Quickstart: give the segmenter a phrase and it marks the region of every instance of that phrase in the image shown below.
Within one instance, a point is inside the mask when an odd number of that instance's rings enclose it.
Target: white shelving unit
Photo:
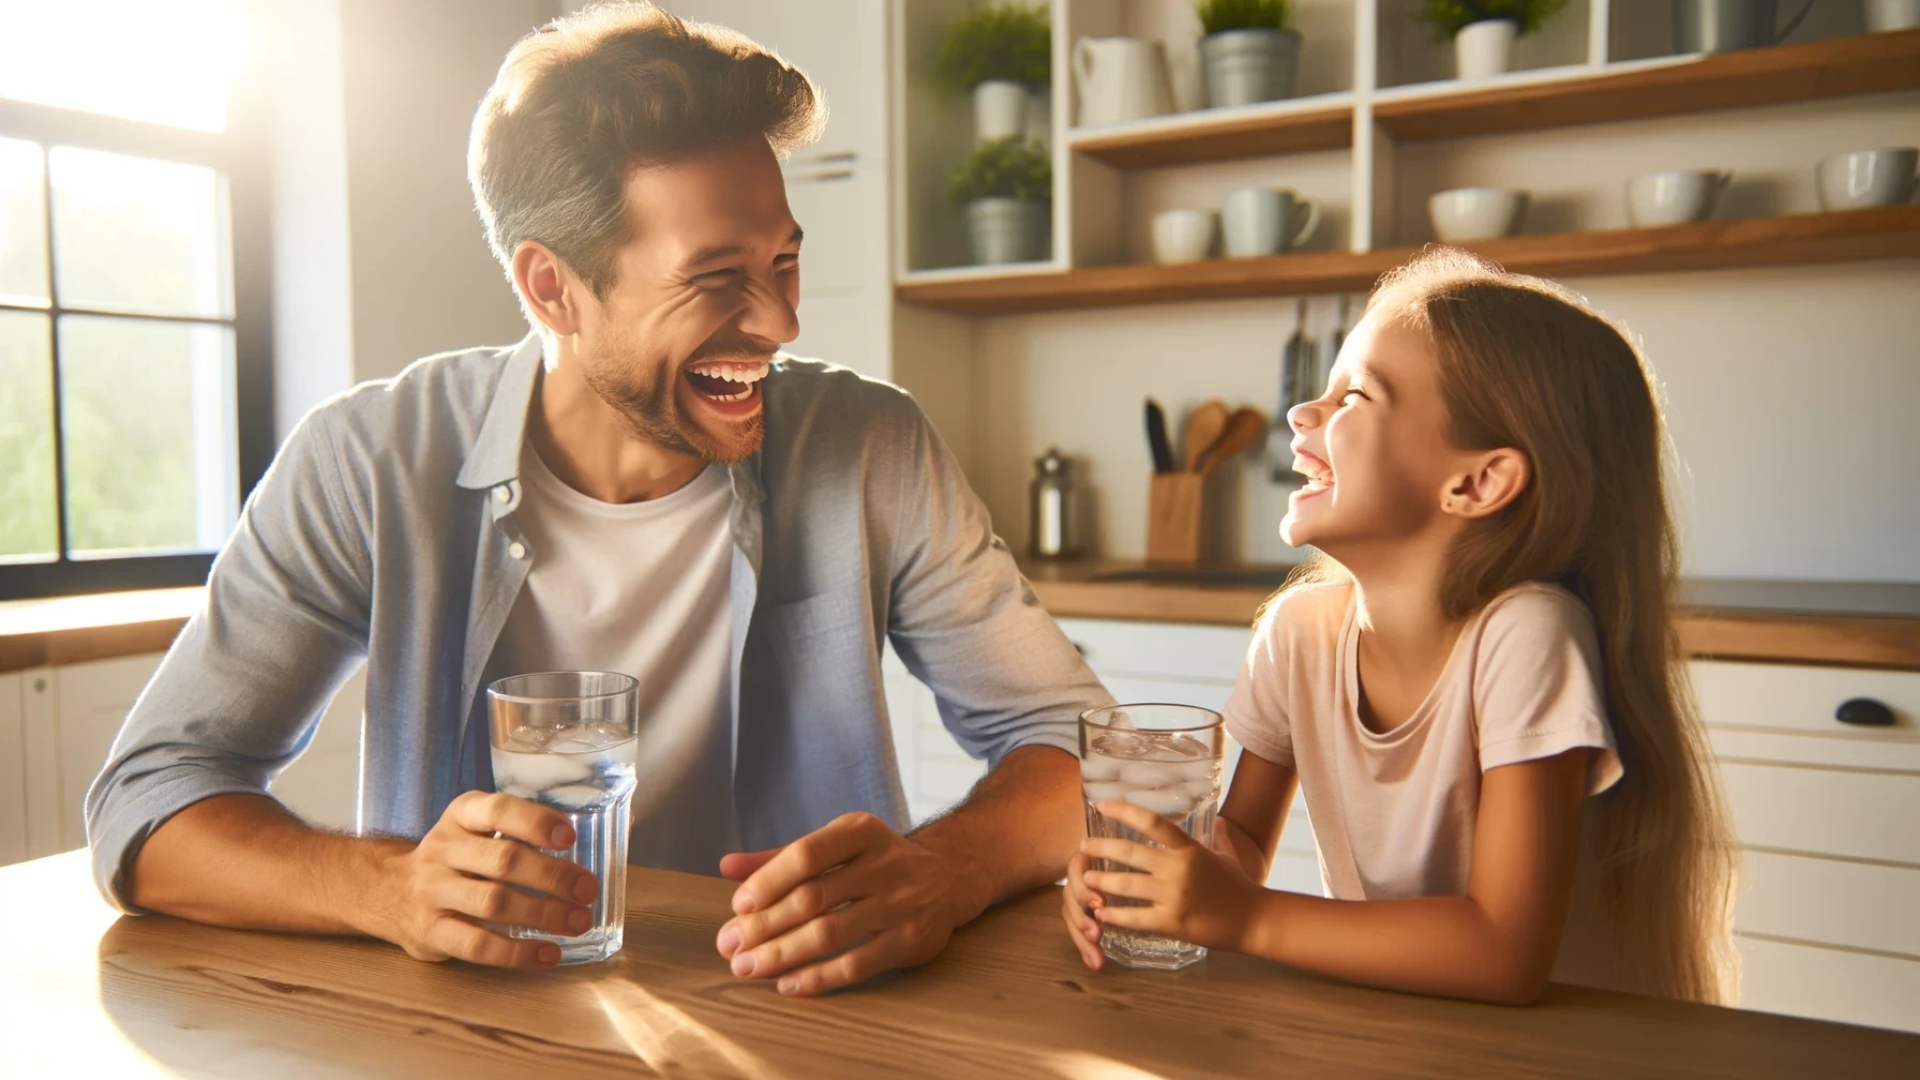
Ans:
[[[1408,221],[1399,163],[1406,142],[1451,136],[1408,136],[1398,116],[1473,107],[1489,94],[1692,64],[1701,55],[1671,55],[1669,4],[1660,0],[1576,0],[1517,49],[1517,71],[1467,82],[1451,78],[1451,47],[1414,19],[1416,0],[1297,0],[1293,22],[1305,38],[1296,98],[1231,109],[1197,109],[1199,25],[1189,0],[1048,0],[1053,28],[1051,107],[1032,132],[1053,148],[1053,258],[1019,267],[967,267],[963,216],[945,202],[944,177],[971,145],[970,103],[935,92],[924,76],[947,23],[970,7],[969,0],[893,0],[896,29],[893,70],[895,153],[895,281],[907,285],[1149,262],[1146,224],[1155,210],[1171,205],[1213,206],[1224,189],[1251,182],[1287,186],[1322,202],[1328,220],[1303,250],[1365,253],[1426,239],[1424,221]],[[1115,35],[1161,40],[1166,45],[1176,105],[1187,110],[1126,124],[1085,129],[1072,123],[1079,110],[1068,61],[1075,39]],[[1853,5],[1820,5],[1790,39],[1796,43],[1851,36],[1861,32]]]

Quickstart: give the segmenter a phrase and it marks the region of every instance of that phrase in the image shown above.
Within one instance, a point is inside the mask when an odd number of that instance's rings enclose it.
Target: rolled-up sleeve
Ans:
[[[902,487],[888,636],[905,666],[934,692],[943,724],[967,753],[995,764],[1021,745],[1047,745],[1078,755],[1077,719],[1082,711],[1114,701],[1036,597],[1004,542],[994,534],[987,510],[969,486],[951,451],[914,405],[899,457]]]
[[[235,532],[212,565],[205,609],[189,621],[132,709],[86,799],[86,823],[96,882],[109,901],[130,912],[130,869],[144,841],[175,814],[201,800],[226,793],[264,794],[271,779],[305,749],[328,702],[366,654],[370,571],[363,510],[343,481],[323,405],[294,431],[241,513]]]

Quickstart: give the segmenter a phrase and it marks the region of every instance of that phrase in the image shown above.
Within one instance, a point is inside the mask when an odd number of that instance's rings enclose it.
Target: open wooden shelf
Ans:
[[[1920,87],[1920,28],[1664,61],[1631,62],[1570,77],[1492,85],[1457,90],[1381,91],[1372,108],[1380,125],[1398,139],[1412,141],[1544,129],[1752,107]]]
[[[1345,149],[1351,146],[1353,135],[1354,96],[1347,93],[1236,108],[1198,110],[1106,128],[1077,129],[1068,135],[1071,148],[1117,168],[1149,168],[1261,157],[1284,153]]]
[[[1863,210],[1709,222],[1663,228],[1610,230],[1512,237],[1460,245],[1517,272],[1564,277],[1708,270],[1920,256],[1920,206],[1899,206]],[[1063,272],[899,284],[895,290],[900,301],[965,314],[999,314],[1282,295],[1315,295],[1368,290],[1382,273],[1410,259],[1419,249],[1408,247],[1357,253],[1309,253],[1164,266],[1155,264],[1082,268]]]

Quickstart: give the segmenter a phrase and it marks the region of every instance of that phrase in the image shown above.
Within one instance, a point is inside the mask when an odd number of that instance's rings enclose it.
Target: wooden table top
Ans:
[[[641,1076],[778,1078],[1031,1077],[1067,1080],[1280,1076],[1737,1077],[1913,1077],[1920,1036],[1560,987],[1533,1008],[1513,1009],[1399,995],[1320,981],[1238,956],[1216,956],[1182,974],[1085,970],[1063,935],[1054,889],[1041,890],[964,928],[934,964],[831,997],[797,1001],[731,976],[712,945],[731,891],[726,881],[634,868],[624,952],[609,963],[530,974],[416,961],[384,943],[219,930],[162,917],[120,919],[94,893],[83,851],[0,869],[0,1073],[10,1076],[163,1077],[594,1077]]]

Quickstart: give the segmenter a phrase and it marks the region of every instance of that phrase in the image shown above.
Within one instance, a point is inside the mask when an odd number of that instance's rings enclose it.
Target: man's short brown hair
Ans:
[[[491,248],[511,274],[512,253],[526,239],[550,247],[602,300],[615,280],[614,252],[630,238],[623,197],[624,180],[636,166],[678,159],[752,138],[764,138],[780,157],[817,139],[826,119],[825,103],[808,76],[742,35],[720,26],[683,21],[650,2],[599,4],[558,19],[519,41],[509,53],[475,116],[468,151],[469,176]]]

